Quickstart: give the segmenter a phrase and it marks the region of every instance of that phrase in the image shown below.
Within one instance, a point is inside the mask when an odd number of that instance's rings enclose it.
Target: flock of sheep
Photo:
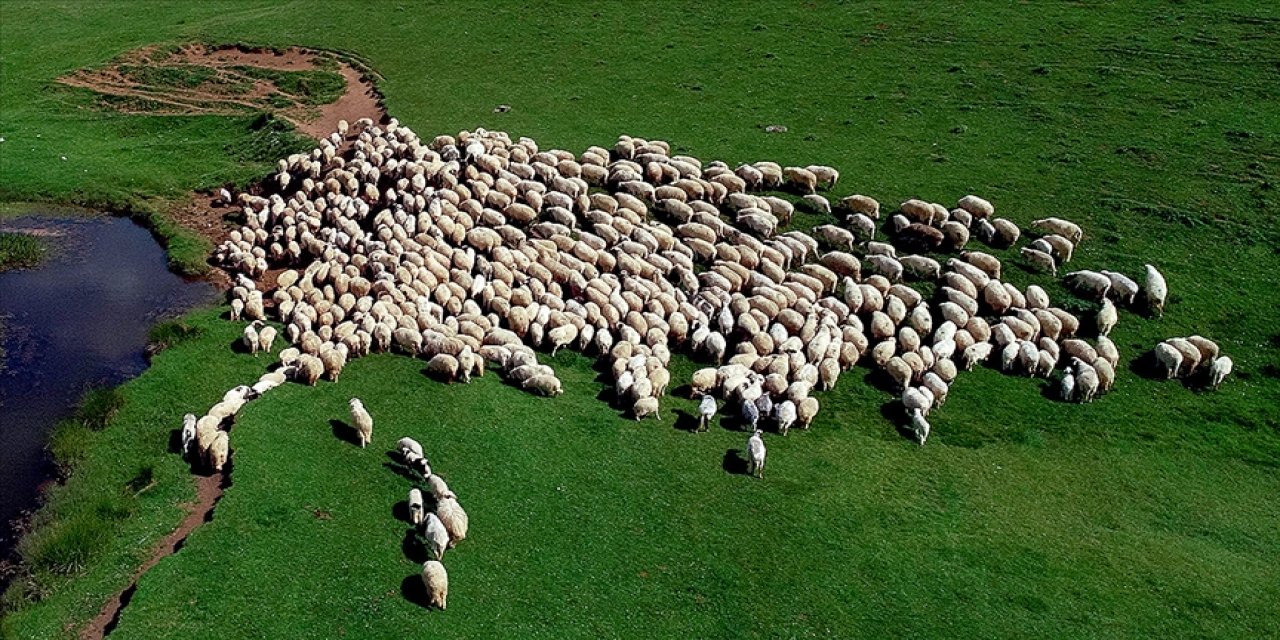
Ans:
[[[322,377],[336,381],[350,358],[390,350],[425,359],[428,375],[464,383],[493,369],[511,383],[541,395],[558,396],[564,388],[552,367],[538,362],[536,349],[572,349],[608,359],[617,400],[636,420],[656,416],[672,379],[668,367],[674,349],[714,365],[695,371],[689,385],[699,403],[697,431],[704,430],[720,411],[739,416],[750,435],[746,451],[748,473],[762,478],[766,455],[764,426],[808,428],[821,407],[813,392],[834,388],[842,372],[867,359],[898,388],[914,439],[923,446],[930,434],[929,412],[944,403],[958,372],[991,360],[1004,372],[1049,378],[1060,368],[1060,397],[1086,403],[1112,388],[1120,352],[1107,336],[1118,320],[1117,304],[1163,311],[1168,286],[1156,268],[1147,264],[1142,284],[1119,272],[1076,271],[1062,276],[1066,285],[1101,302],[1093,342],[1080,336],[1081,318],[1053,304],[1042,286],[1020,288],[1000,279],[1004,266],[996,256],[970,247],[971,239],[1001,249],[1016,246],[1023,232],[983,198],[965,195],[953,208],[912,198],[881,224],[881,203],[863,194],[831,200],[817,192],[836,187],[840,174],[829,166],[785,167],[765,161],[735,167],[671,153],[667,142],[621,136],[612,150],[594,146],[577,155],[483,129],[424,141],[394,120],[381,127],[366,119],[350,127],[344,122],[312,152],[281,159],[264,195],[239,194],[244,223],[215,252],[215,260],[238,276],[230,297],[232,319],[249,319],[242,345],[253,353],[271,350],[278,331],[266,322],[272,310],[291,346],[280,352],[281,366],[251,387],[236,387],[202,419],[187,415],[183,445],[219,471],[228,458],[228,439],[221,425],[249,400],[290,378],[313,385]],[[443,608],[448,591],[442,553],[466,535],[466,516],[414,440],[405,437],[396,446],[405,464],[421,475],[437,507],[428,513],[419,487],[410,491],[410,514],[432,553],[421,573],[433,605]],[[1056,275],[1085,236],[1078,224],[1052,216],[1030,224],[1036,237],[1019,250],[1028,267]],[[1207,364],[1215,387],[1233,366],[1211,341],[1194,335],[1158,344],[1154,355],[1173,378]],[[797,204],[766,191],[799,192],[802,206],[834,218],[810,230],[778,231],[790,223]],[[372,419],[358,399],[351,399],[352,419],[362,447],[372,439]],[[268,304],[259,285],[270,270],[276,281]],[[912,280],[935,285],[929,298],[907,283]]]

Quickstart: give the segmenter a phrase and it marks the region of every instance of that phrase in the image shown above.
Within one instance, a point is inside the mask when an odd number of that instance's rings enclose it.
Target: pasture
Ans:
[[[903,438],[890,420],[894,400],[864,365],[842,375],[810,431],[769,438],[769,470],[763,482],[732,472],[747,434],[715,426],[705,435],[683,430],[696,405],[680,390],[699,363],[678,355],[660,421],[632,422],[604,401],[612,392],[589,358],[565,351],[550,359],[567,391],[555,399],[533,397],[489,375],[463,386],[425,379],[421,362],[387,354],[354,360],[339,384],[287,385],[247,407],[235,424],[232,482],[211,520],[142,578],[112,635],[124,638],[196,637],[401,636],[407,628],[448,637],[825,636],[1277,636],[1280,460],[1280,286],[1280,203],[1273,188],[1280,175],[1280,16],[1241,2],[1152,7],[909,3],[659,6],[648,16],[631,4],[476,9],[383,4],[359,9],[245,2],[226,6],[4,2],[0,99],[0,199],[118,203],[137,198],[175,199],[194,189],[261,179],[284,146],[263,143],[253,117],[124,115],[97,110],[82,92],[53,85],[54,79],[149,44],[194,41],[305,46],[356,53],[380,73],[388,111],[425,137],[483,126],[575,151],[627,134],[669,140],[675,150],[709,160],[831,164],[844,174],[833,196],[865,192],[891,206],[913,196],[947,203],[976,192],[1017,223],[1057,214],[1080,222],[1087,234],[1070,267],[1137,272],[1148,261],[1162,269],[1173,293],[1161,319],[1124,312],[1112,336],[1123,354],[1114,391],[1088,406],[1050,401],[1043,382],[981,369],[960,376],[923,449]],[[196,312],[147,373],[122,389],[123,401],[103,428],[67,429],[71,473],[20,550],[34,567],[6,596],[0,637],[70,637],[120,588],[148,549],[180,520],[195,483],[169,442],[184,413],[203,411],[233,385],[253,381],[272,360],[230,350],[241,330],[220,308]],[[397,517],[410,485],[384,453],[401,434],[418,438],[471,515],[471,536],[447,555],[452,593],[448,612],[426,611],[411,593],[421,560]],[[1196,333],[1215,339],[1236,362],[1236,373],[1216,393],[1150,377],[1136,361],[1162,338]],[[361,450],[338,436],[354,395],[375,415],[375,446]],[[1090,308],[1048,277],[1018,269],[1014,250],[1001,253],[1014,284],[1038,283],[1082,311]],[[805,214],[792,225],[805,230],[822,218]]]

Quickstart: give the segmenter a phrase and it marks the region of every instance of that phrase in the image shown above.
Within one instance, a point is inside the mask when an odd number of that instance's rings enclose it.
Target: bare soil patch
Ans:
[[[339,53],[294,47],[274,49],[237,46],[213,47],[197,44],[177,46],[151,46],[128,52],[99,67],[79,70],[59,79],[62,84],[89,89],[99,95],[99,107],[126,113],[154,115],[241,115],[267,112],[286,120],[306,135],[319,139],[336,131],[340,119],[353,123],[363,117],[379,122],[387,120],[382,97],[375,86],[376,72],[352,57]],[[198,192],[171,207],[168,213],[179,224],[219,245],[237,225],[227,217],[238,209],[222,201],[218,194]],[[229,286],[229,277],[216,269],[210,279],[221,287]]]

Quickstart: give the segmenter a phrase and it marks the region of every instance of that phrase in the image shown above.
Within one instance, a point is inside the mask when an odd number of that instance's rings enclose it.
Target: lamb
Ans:
[[[1062,400],[1066,402],[1070,402],[1074,399],[1075,382],[1075,378],[1071,370],[1068,368],[1064,370],[1059,386],[1059,395]]]
[[[1214,359],[1210,367],[1210,388],[1217,389],[1225,379],[1232,371],[1233,367],[1233,362],[1231,358],[1224,355]]]
[[[356,431],[362,448],[365,448],[371,441],[373,429],[373,419],[362,403],[358,398],[351,398],[349,402],[350,413],[353,421],[353,425]]]
[[[193,414],[189,413],[184,416],[183,425],[181,432],[181,450],[184,457],[188,455],[192,452],[192,445],[195,441],[196,437],[196,431],[197,417]]]
[[[448,592],[448,574],[443,564],[437,560],[428,560],[423,566],[421,577],[427,593],[430,606],[437,607],[442,610],[446,609]]]
[[[920,446],[924,445],[932,428],[919,409],[915,409],[911,411],[911,430],[916,440]]]
[[[753,399],[752,401],[743,400],[741,407],[742,420],[744,424],[748,425],[751,430],[756,430],[760,416],[760,412]]]
[[[746,449],[747,457],[747,472],[757,478],[762,478],[766,460],[766,449],[763,441],[762,430],[756,429],[748,441]]]
[[[1078,394],[1080,402],[1085,403],[1093,402],[1092,401],[1099,387],[1100,383],[1097,372],[1092,366],[1077,359],[1075,360],[1076,370],[1076,384],[1078,388]]]
[[[1162,274],[1152,265],[1146,264],[1145,284],[1143,288],[1148,306],[1158,315],[1162,315],[1168,291],[1167,284]]]
[[[422,520],[421,525],[424,535],[427,548],[432,558],[437,561],[442,560],[444,553],[448,546],[450,538],[448,532],[440,518],[434,513],[428,512]]]
[[[707,430],[710,421],[715,415],[717,408],[716,402],[713,396],[709,395],[704,395],[699,405],[699,419],[697,431],[702,432]]]
[[[468,531],[468,516],[454,497],[446,497],[437,502],[436,514],[443,524],[449,536],[450,540],[447,546],[451,548],[466,538]]]
[[[417,526],[422,524],[424,517],[424,506],[422,492],[416,487],[410,490],[408,498],[408,503],[409,517],[411,524]]]

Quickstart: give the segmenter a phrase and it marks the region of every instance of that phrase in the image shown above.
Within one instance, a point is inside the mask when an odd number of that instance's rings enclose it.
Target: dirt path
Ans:
[[[89,89],[111,99],[101,106],[128,113],[155,115],[239,115],[262,112],[272,113],[291,122],[300,132],[317,139],[336,131],[340,119],[352,123],[363,117],[382,123],[387,118],[382,98],[374,83],[374,71],[353,66],[350,56],[295,47],[273,50],[235,47],[213,48],[193,44],[175,48],[145,47],[127,53],[99,67],[80,70],[59,79],[62,84]],[[225,218],[237,210],[221,200],[217,193],[195,192],[171,208],[168,214],[179,224],[219,245],[236,225]],[[272,82],[244,73],[245,67],[287,72],[329,70],[339,73],[345,81],[345,91],[333,102],[319,105],[305,105],[305,97],[289,93]],[[224,288],[230,285],[225,273],[216,270],[210,280]]]
[[[160,561],[181,549],[190,533],[213,518],[214,509],[230,482],[230,467],[222,473],[197,478],[197,499],[186,516],[175,530],[158,542],[148,557],[133,573],[129,586],[110,598],[97,615],[79,634],[80,640],[100,640],[112,632],[118,623],[121,610],[128,605],[136,591],[140,578]]]

